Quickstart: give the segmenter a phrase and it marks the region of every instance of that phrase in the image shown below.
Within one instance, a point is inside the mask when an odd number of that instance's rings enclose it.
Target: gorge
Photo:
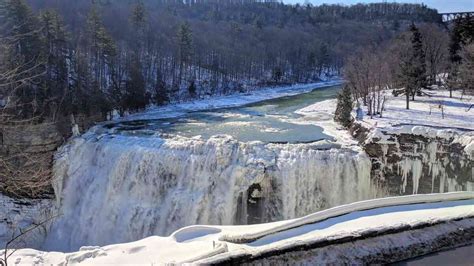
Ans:
[[[425,134],[387,133],[372,131],[355,123],[352,130],[354,136],[360,139],[361,146],[338,142],[315,124],[299,128],[303,141],[292,140],[285,129],[297,125],[313,123],[314,117],[305,117],[297,111],[315,102],[331,99],[337,90],[338,86],[306,91],[302,94],[226,109],[210,111],[187,112],[179,116],[153,119],[140,117],[96,126],[83,135],[72,139],[55,154],[53,187],[56,195],[55,207],[47,212],[59,214],[47,232],[38,232],[34,242],[26,245],[54,251],[74,251],[83,246],[112,244],[132,241],[155,235],[166,236],[184,226],[196,224],[225,225],[261,223],[296,218],[324,209],[361,200],[397,195],[472,190],[472,155],[462,142],[449,151],[450,143],[471,136],[456,132],[443,136],[432,138]],[[228,125],[227,134],[212,134],[215,127],[208,118],[211,113],[218,116],[220,125]],[[250,127],[258,140],[245,139],[253,136],[246,134],[245,127]],[[400,152],[410,153],[409,159],[398,160]],[[256,118],[260,128],[251,127]],[[207,128],[202,125],[206,122],[211,125]],[[196,134],[207,131],[209,135]],[[408,135],[415,141],[408,141]]]

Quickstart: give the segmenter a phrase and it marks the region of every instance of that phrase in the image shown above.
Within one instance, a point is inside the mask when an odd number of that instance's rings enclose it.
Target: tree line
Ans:
[[[139,110],[151,103],[158,104],[247,90],[257,87],[278,84],[315,81],[324,76],[338,74],[355,47],[380,44],[398,34],[412,20],[429,23],[439,23],[439,15],[433,10],[421,5],[397,4],[375,4],[348,6],[334,5],[286,5],[272,1],[208,1],[204,0],[182,1],[122,1],[104,0],[100,1],[2,0],[0,7],[0,14],[3,24],[0,30],[0,84],[0,99],[3,120],[18,119],[56,120],[69,115],[90,115],[101,114],[104,118],[113,108],[122,112]]]

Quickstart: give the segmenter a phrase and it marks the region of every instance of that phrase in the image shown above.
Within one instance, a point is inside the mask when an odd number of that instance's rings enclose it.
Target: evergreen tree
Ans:
[[[2,35],[1,37],[5,42],[6,51],[3,57],[3,67],[11,74],[3,93],[12,97],[8,110],[14,116],[21,118],[28,118],[42,116],[42,107],[46,101],[47,95],[40,85],[44,76],[45,68],[45,59],[43,45],[38,25],[38,20],[24,0],[6,0],[2,5],[3,24],[1,31]]]
[[[326,43],[322,43],[319,47],[318,56],[317,60],[318,62],[319,75],[321,75],[324,68],[330,65],[330,58],[328,45]]]
[[[90,61],[87,64],[82,66],[87,68],[84,73],[87,77],[85,77],[85,81],[87,81],[83,89],[89,97],[94,96],[88,108],[91,113],[100,112],[105,116],[109,111],[111,105],[109,98],[106,94],[109,82],[108,69],[113,69],[112,63],[113,59],[117,54],[117,49],[114,41],[105,29],[97,6],[93,5],[88,15],[86,23],[86,36],[85,41],[86,45],[86,55]]]
[[[138,58],[134,56],[131,63],[130,63],[128,72],[129,74],[129,78],[126,85],[126,91],[125,106],[123,106],[125,110],[132,110],[136,111],[145,108],[149,101],[149,97],[146,91],[145,82],[143,76],[140,62]]]
[[[411,40],[410,51],[406,54],[405,58],[401,58],[400,72],[397,78],[400,84],[405,87],[406,105],[406,109],[410,109],[409,108],[410,95],[413,101],[416,94],[420,93],[421,88],[426,87],[427,79],[426,68],[425,53],[423,49],[422,36],[417,27],[413,23],[410,28]]]
[[[161,76],[161,74],[157,74],[157,79],[155,87],[155,91],[154,100],[156,104],[161,105],[162,105],[168,102],[169,101],[168,92],[166,85]]]
[[[472,44],[467,45],[463,48],[462,57],[462,62],[459,68],[459,79],[461,84],[460,84],[464,91],[464,92],[468,92],[470,95],[474,94],[474,42],[470,43]]]
[[[463,63],[463,58],[461,54],[464,46],[466,46],[474,41],[474,17],[468,16],[468,17],[456,19],[454,23],[454,26],[451,32],[451,36],[449,48],[449,57],[450,61],[449,68],[449,73],[447,83],[448,87],[450,91],[450,97],[452,97],[452,91],[457,89],[466,84],[461,84],[460,76],[462,75],[459,72]]]
[[[141,51],[144,47],[145,40],[146,36],[146,18],[147,14],[144,5],[141,1],[138,1],[136,5],[133,7],[130,19],[132,26],[133,31],[131,35],[132,39],[131,44],[134,52],[140,55]]]
[[[179,73],[180,81],[181,81],[183,71],[185,66],[190,63],[191,57],[193,54],[192,45],[193,47],[192,40],[192,32],[189,24],[187,23],[183,23],[180,27],[178,33],[178,41],[179,55],[180,69]]]
[[[334,118],[335,121],[341,124],[345,127],[349,127],[352,121],[352,117],[351,114],[353,107],[353,103],[352,94],[350,89],[349,86],[345,85],[342,90],[338,93],[337,98],[337,105]]]
[[[191,80],[191,81],[188,87],[188,91],[190,96],[194,98],[195,96],[196,98],[196,85],[194,80]]]
[[[69,71],[67,63],[68,53],[68,36],[62,20],[56,12],[48,10],[40,14],[40,18],[44,47],[44,52],[46,60],[46,74],[44,79],[42,85],[47,96],[48,101],[43,108],[48,115],[54,120],[57,118],[57,115],[63,104],[68,105],[69,93]]]
[[[459,64],[461,60],[461,56],[459,54],[463,40],[462,39],[462,24],[460,19],[456,19],[454,22],[454,26],[451,32],[451,38],[449,48],[450,61],[453,65],[455,64]]]

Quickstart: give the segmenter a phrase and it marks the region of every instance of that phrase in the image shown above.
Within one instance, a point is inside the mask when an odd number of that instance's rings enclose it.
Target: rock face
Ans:
[[[42,198],[53,198],[54,194],[51,182],[52,178],[53,158],[58,147],[64,143],[67,138],[71,136],[71,122],[76,125],[76,128],[82,132],[88,129],[97,121],[103,120],[101,114],[97,115],[85,116],[81,115],[75,118],[60,117],[57,122],[21,122],[13,124],[6,124],[0,123],[0,193],[16,198],[29,198],[33,199]]]
[[[0,125],[0,160],[3,166],[0,170],[0,193],[18,198],[50,198],[54,195],[51,184],[53,156],[55,151],[63,142],[63,138],[55,123],[43,123],[36,124]]]
[[[47,221],[53,213],[53,205],[51,200],[45,199],[33,199],[23,200],[10,198],[0,194],[0,249],[5,248],[5,243],[9,241],[14,237],[20,235],[20,230],[24,231],[33,226]],[[48,223],[37,227],[11,244],[10,248],[22,248],[26,247],[33,248],[41,248],[46,236],[47,230],[49,224]]]
[[[458,132],[422,127],[417,128],[403,127],[386,130],[381,129],[369,130],[356,123],[351,128],[352,133],[360,142],[366,152],[370,156],[372,163],[371,176],[380,188],[386,191],[388,195],[400,195],[424,193],[432,193],[458,191],[474,191],[474,177],[473,173],[474,163],[471,152],[468,146],[474,144],[474,138],[471,132]]]

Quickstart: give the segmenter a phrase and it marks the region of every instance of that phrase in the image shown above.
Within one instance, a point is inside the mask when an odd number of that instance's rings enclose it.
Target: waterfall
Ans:
[[[298,217],[325,208],[345,203],[371,198],[375,195],[370,179],[371,161],[365,153],[341,149],[318,149],[312,144],[281,145],[258,142],[241,143],[228,136],[216,136],[208,139],[173,137],[167,138],[112,135],[101,135],[91,132],[72,140],[57,153],[54,169],[54,181],[59,217],[52,226],[43,248],[50,250],[73,251],[84,245],[101,245],[132,241],[153,235],[167,235],[181,227],[194,224],[220,224],[225,225],[273,221]]]

